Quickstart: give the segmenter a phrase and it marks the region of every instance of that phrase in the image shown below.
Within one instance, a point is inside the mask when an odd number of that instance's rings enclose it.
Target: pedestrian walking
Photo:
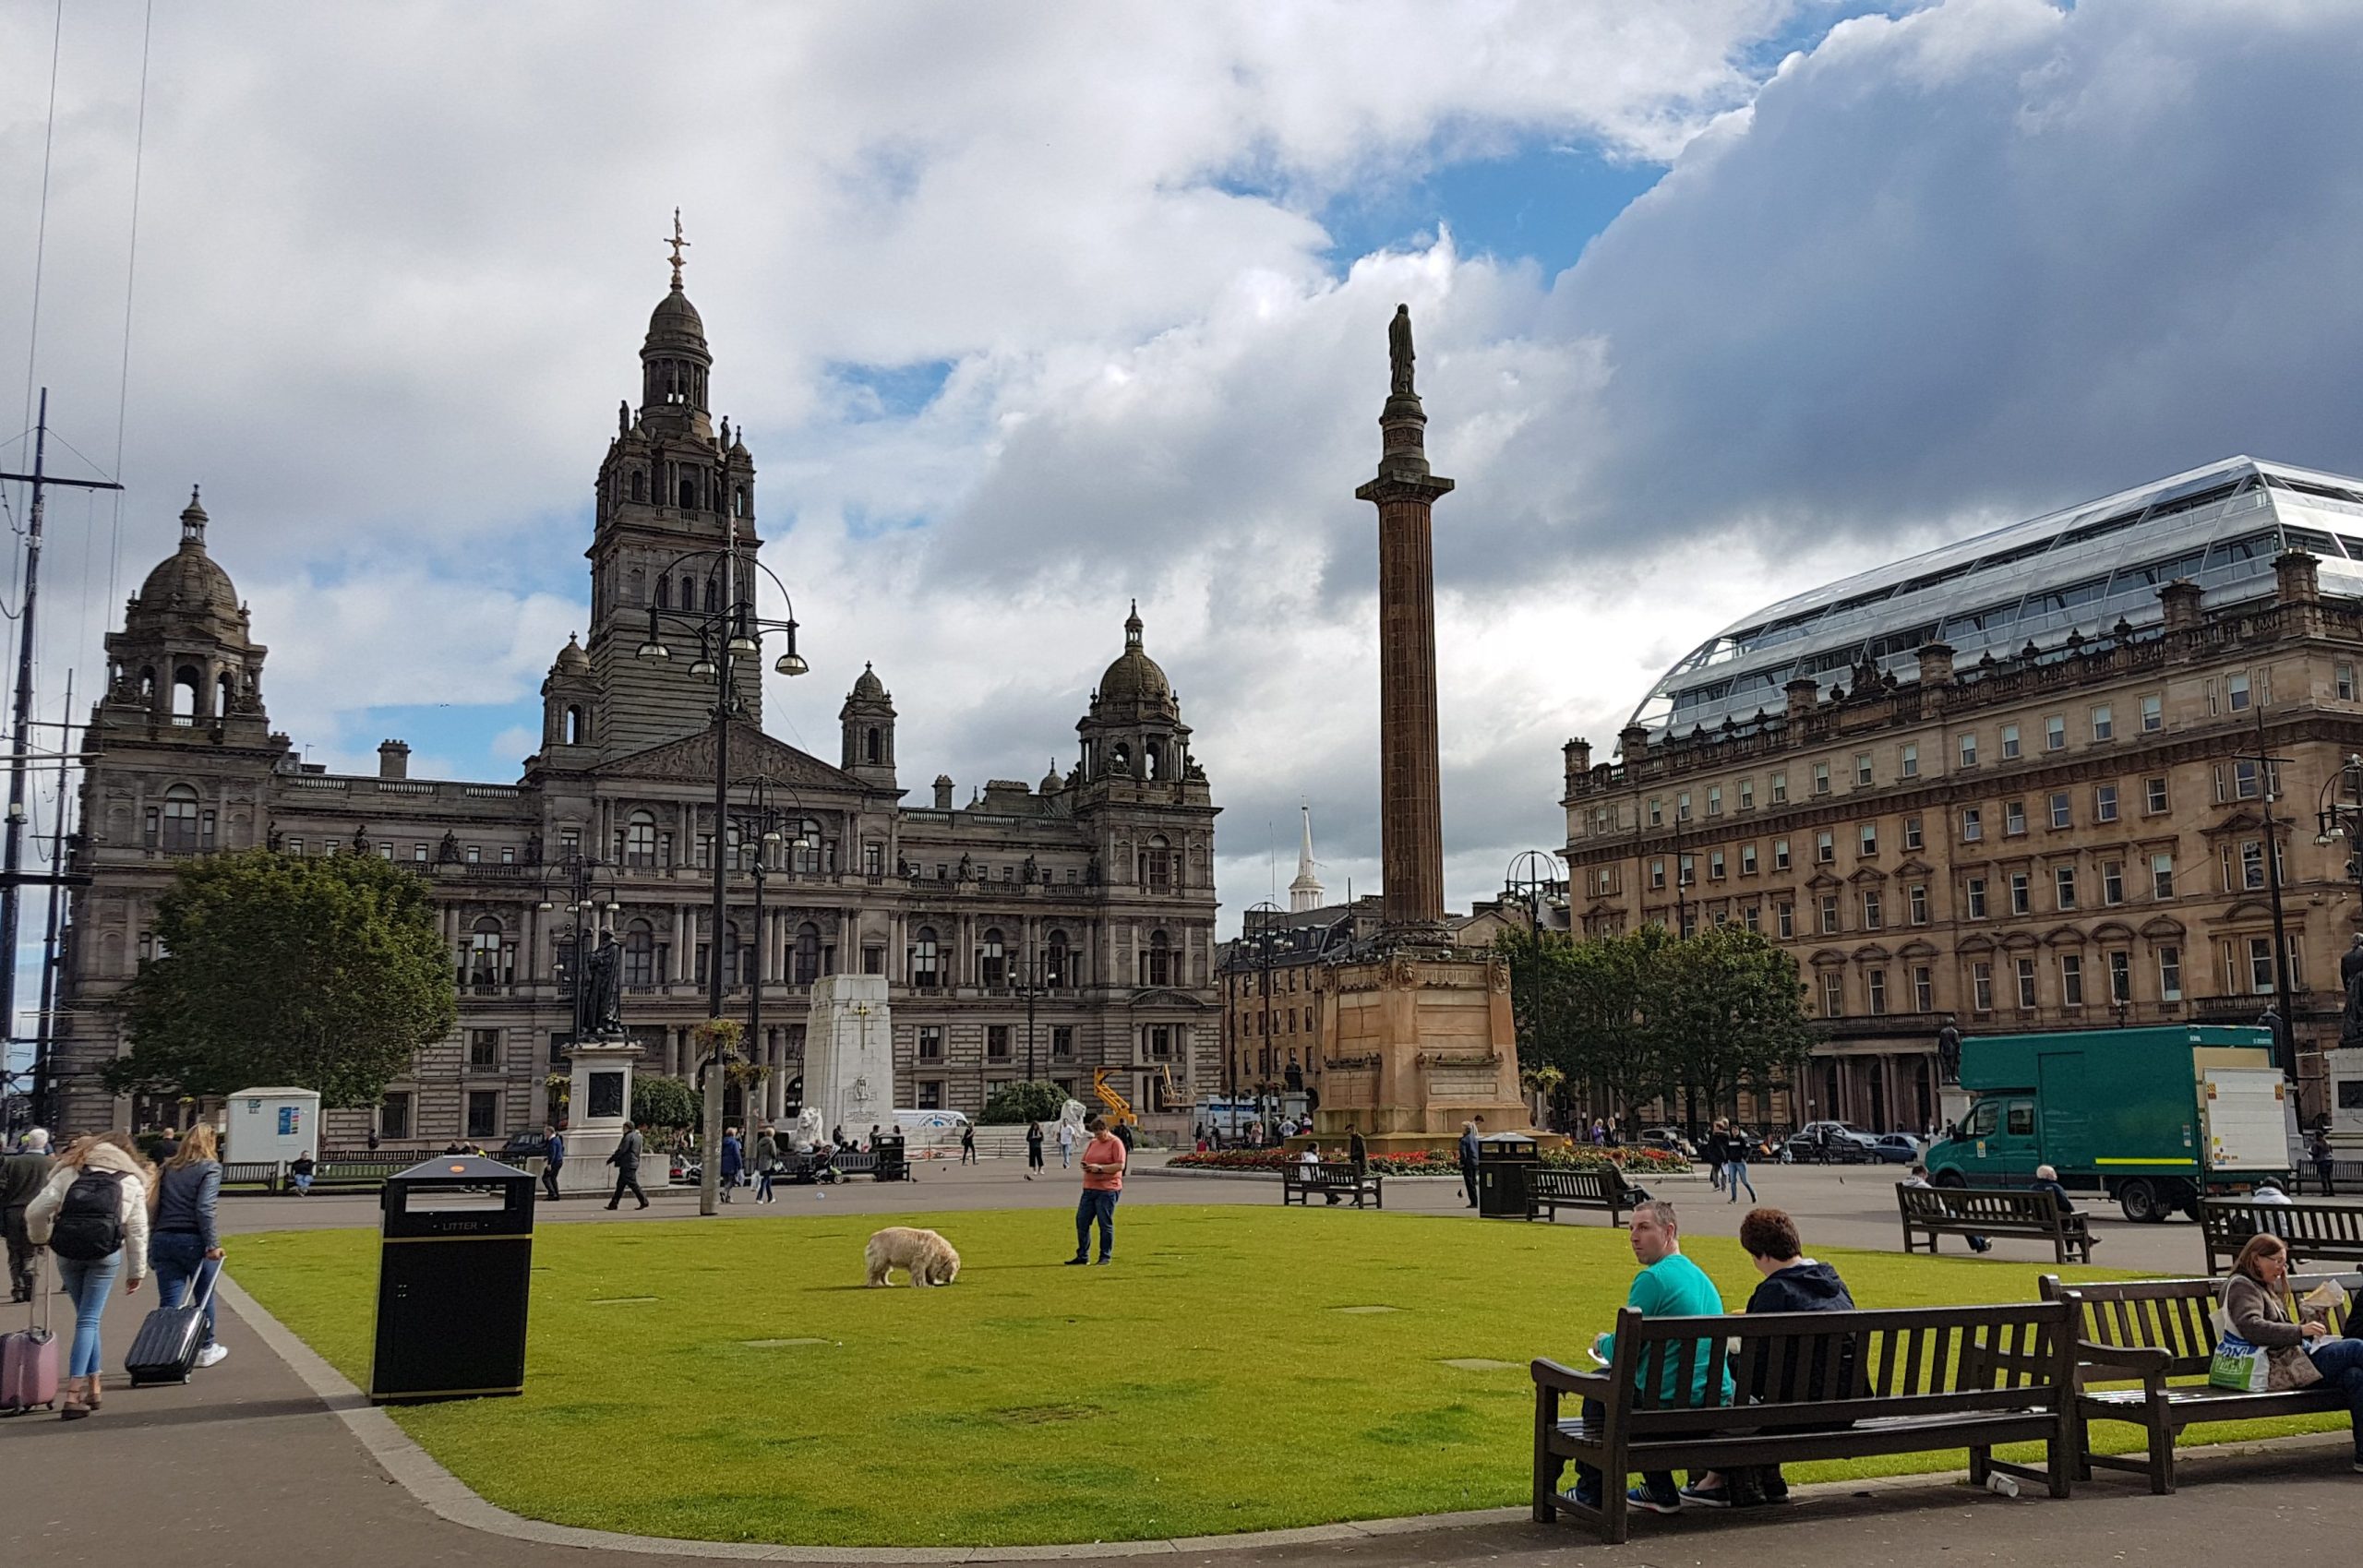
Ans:
[[[2321,1196],[2333,1196],[2333,1151],[2323,1130],[2318,1127],[2311,1136],[2308,1148],[2309,1156],[2315,1168],[2321,1191]]]
[[[645,1209],[650,1204],[640,1184],[637,1174],[642,1152],[642,1140],[635,1122],[627,1120],[622,1137],[606,1162],[617,1169],[616,1185],[607,1208],[615,1211],[627,1190],[637,1199],[639,1208]]]
[[[1027,1169],[1025,1179],[1034,1180],[1034,1173],[1045,1169],[1044,1147],[1045,1134],[1039,1120],[1029,1122],[1026,1137],[1027,1155]]]
[[[1721,1191],[1724,1187],[1726,1155],[1723,1125],[1719,1120],[1698,1142],[1699,1159],[1709,1167],[1711,1189]]]
[[[223,1169],[216,1157],[216,1136],[212,1128],[200,1123],[187,1133],[175,1155],[162,1167],[156,1187],[158,1195],[150,1242],[150,1254],[161,1301],[169,1306],[194,1304],[199,1299],[199,1284],[208,1262],[218,1271],[225,1255],[218,1231],[217,1212]],[[204,1336],[195,1365],[208,1369],[224,1359],[228,1351],[216,1341],[212,1292],[203,1291]]]
[[[1111,1133],[1104,1118],[1093,1118],[1088,1126],[1093,1137],[1083,1152],[1084,1185],[1076,1212],[1076,1253],[1066,1262],[1073,1266],[1089,1263],[1090,1231],[1096,1222],[1099,1234],[1098,1264],[1109,1264],[1112,1258],[1113,1217],[1122,1189],[1127,1156],[1125,1143]]]
[[[738,1185],[743,1168],[743,1146],[737,1129],[726,1127],[720,1144],[719,1184],[721,1202],[734,1203],[734,1190]]]
[[[548,1201],[556,1201],[560,1198],[559,1177],[565,1160],[566,1147],[563,1131],[553,1123],[546,1127],[546,1151],[540,1179]]]
[[[27,1207],[28,1238],[55,1253],[60,1280],[77,1311],[60,1416],[66,1420],[93,1414],[101,1405],[101,1317],[114,1283],[122,1277],[127,1293],[137,1291],[149,1272],[149,1218],[146,1195],[152,1173],[126,1134],[112,1132],[79,1139],[61,1155],[45,1185]]]
[[[1473,1209],[1478,1206],[1477,1166],[1479,1154],[1476,1122],[1465,1121],[1457,1144],[1457,1157],[1466,1196],[1466,1206]]]
[[[960,1164],[965,1165],[978,1164],[974,1125],[963,1123],[960,1143]]]
[[[756,1146],[755,1157],[758,1184],[756,1202],[760,1203],[776,1203],[773,1181],[780,1165],[775,1129],[767,1124],[762,1127]]]
[[[5,1232],[12,1303],[29,1302],[35,1292],[41,1250],[30,1241],[26,1230],[26,1209],[48,1180],[53,1163],[49,1151],[49,1132],[37,1126],[24,1135],[16,1153],[0,1161],[0,1232]]]
[[[375,1154],[380,1147],[380,1133],[373,1125],[366,1136],[366,1146],[370,1153]]]
[[[288,1167],[297,1195],[309,1196],[316,1169],[316,1161],[309,1152],[300,1153]]]
[[[1061,1151],[1062,1170],[1071,1166],[1075,1142],[1074,1124],[1062,1119],[1059,1126],[1058,1141]]]
[[[1722,1157],[1724,1165],[1724,1186],[1727,1192],[1727,1202],[1735,1203],[1739,1190],[1745,1185],[1752,1204],[1758,1201],[1748,1172],[1749,1149],[1746,1139],[1725,1122],[1719,1122],[1718,1128],[1722,1139]]]

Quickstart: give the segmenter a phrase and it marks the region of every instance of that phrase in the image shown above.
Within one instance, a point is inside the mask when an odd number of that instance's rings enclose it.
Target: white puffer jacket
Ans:
[[[145,1181],[139,1163],[113,1143],[95,1144],[86,1160],[91,1168],[123,1173],[118,1191],[124,1244],[121,1251],[126,1281],[144,1280],[148,1273],[149,1220]],[[47,1245],[69,1188],[83,1172],[83,1167],[61,1164],[53,1170],[45,1186],[28,1204],[25,1213],[27,1238],[35,1245]]]

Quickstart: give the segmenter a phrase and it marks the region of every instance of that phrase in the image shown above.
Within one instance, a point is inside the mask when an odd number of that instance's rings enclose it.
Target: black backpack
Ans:
[[[123,1173],[86,1167],[69,1186],[52,1230],[49,1246],[61,1258],[84,1262],[98,1262],[114,1254],[125,1244],[119,1206]]]

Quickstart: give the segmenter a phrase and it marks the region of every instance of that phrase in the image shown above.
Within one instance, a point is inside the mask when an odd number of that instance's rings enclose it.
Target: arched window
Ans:
[[[1128,776],[1132,772],[1130,748],[1128,744],[1120,741],[1112,749],[1110,772],[1118,776]]]
[[[169,786],[162,805],[160,845],[168,854],[194,853],[200,848],[200,809],[196,790],[185,784]]]
[[[646,810],[635,810],[630,814],[623,837],[623,860],[628,867],[654,867],[656,862],[656,828],[654,815]]]
[[[627,573],[625,603],[628,607],[637,607],[645,604],[646,582],[644,571],[639,568],[633,568]]]
[[[1164,889],[1171,886],[1173,870],[1172,856],[1168,840],[1161,835],[1153,835],[1141,854],[1141,880],[1151,889]]]
[[[562,734],[565,745],[583,745],[588,739],[583,709],[579,706],[570,706],[565,712]]]
[[[632,920],[627,928],[624,943],[623,983],[627,987],[645,987],[656,985],[654,932],[650,922],[643,918]]]
[[[156,676],[153,666],[143,666],[139,679],[139,691],[142,700],[152,700],[156,693]]]
[[[1006,964],[1003,935],[1000,928],[988,928],[983,934],[978,953],[978,983],[989,987],[997,987],[1006,983]]]
[[[1144,984],[1154,987],[1170,986],[1172,982],[1172,955],[1167,932],[1159,928],[1151,934],[1148,949],[1144,961]]]
[[[717,612],[721,609],[720,597],[720,586],[718,579],[710,577],[704,584],[703,604],[705,612],[712,613]]]
[[[200,675],[195,666],[182,666],[175,672],[172,698],[172,712],[175,719],[184,722],[193,722],[197,712],[198,692],[200,688]]]
[[[234,684],[231,676],[225,672],[217,677],[213,712],[217,717],[228,715],[232,708],[234,690]]]
[[[816,981],[820,975],[822,951],[820,932],[816,924],[806,922],[798,926],[795,938],[793,978],[796,984],[808,985]]]
[[[1152,781],[1163,777],[1163,750],[1159,743],[1152,738],[1143,742],[1143,755],[1146,777]]]
[[[747,502],[745,486],[734,486],[732,494],[733,516],[743,517],[747,514]]]
[[[922,926],[915,931],[909,952],[910,984],[921,987],[933,987],[940,984],[940,952],[937,930],[930,926]]]
[[[1072,983],[1069,974],[1071,959],[1067,935],[1062,929],[1053,929],[1047,936],[1043,963],[1043,986],[1053,989],[1065,987]]]
[[[688,510],[696,509],[697,493],[694,478],[684,476],[679,483],[679,506],[681,509]]]
[[[631,472],[630,479],[630,499],[635,503],[644,503],[647,498],[646,474],[642,471],[636,469]]]
[[[656,580],[654,587],[654,605],[660,609],[666,609],[670,607],[669,578],[660,574]]]
[[[798,873],[817,873],[823,869],[823,848],[820,824],[812,819],[801,819],[796,823],[791,850],[791,868]]]
[[[694,577],[685,572],[681,577],[679,584],[679,607],[685,610],[690,610],[695,608],[697,602]]]
[[[880,728],[871,725],[865,731],[864,748],[864,760],[867,764],[878,764],[882,760],[882,740]]]
[[[504,961],[506,943],[504,928],[498,918],[487,916],[478,919],[473,926],[467,947],[466,976],[468,984],[474,987],[488,988],[508,983],[509,977]]]
[[[732,921],[726,923],[724,941],[725,976],[727,983],[735,987],[746,987],[753,983],[756,950],[752,944],[742,941],[738,926]]]

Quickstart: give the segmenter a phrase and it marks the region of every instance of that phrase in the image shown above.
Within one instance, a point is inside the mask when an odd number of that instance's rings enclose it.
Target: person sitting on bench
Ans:
[[[2098,1245],[2098,1239],[2090,1237],[2087,1224],[2058,1179],[2056,1168],[2048,1164],[2037,1165],[2030,1191],[2049,1192],[2053,1196],[2058,1212],[2064,1221],[2072,1216],[2077,1222],[2064,1227],[2070,1233],[2084,1232],[2087,1249]]]

